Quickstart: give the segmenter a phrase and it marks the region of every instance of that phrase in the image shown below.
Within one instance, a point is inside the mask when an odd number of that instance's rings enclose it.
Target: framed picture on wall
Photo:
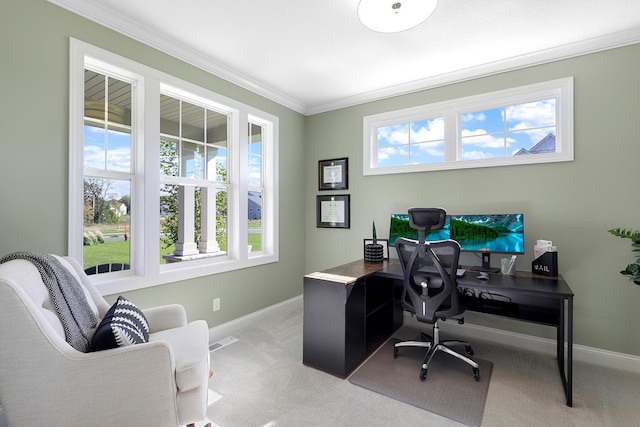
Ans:
[[[317,205],[316,209],[317,219],[317,227],[322,228],[350,228],[350,195],[328,195],[326,196],[317,196]]]
[[[320,160],[318,166],[318,182],[319,190],[339,190],[348,189],[348,158],[338,158],[336,159]]]

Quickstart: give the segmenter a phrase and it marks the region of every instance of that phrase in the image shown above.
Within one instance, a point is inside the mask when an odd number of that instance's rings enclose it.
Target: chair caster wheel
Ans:
[[[425,382],[427,374],[427,369],[421,369],[420,374],[420,380]]]
[[[469,345],[465,345],[465,351],[467,355],[472,356],[474,355],[474,352],[471,346]]]
[[[396,347],[394,347],[393,352],[393,356],[395,360],[398,356],[398,348]]]
[[[476,381],[479,381],[480,377],[479,368],[473,368],[473,370],[474,376]]]

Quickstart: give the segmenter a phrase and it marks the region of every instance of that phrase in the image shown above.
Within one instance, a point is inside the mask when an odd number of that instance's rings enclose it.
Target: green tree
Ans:
[[[161,224],[161,240],[164,250],[176,243],[178,239],[178,186],[165,184],[161,188],[160,204]],[[174,142],[160,140],[160,169],[162,174],[166,176],[178,176],[179,168],[177,146]]]
[[[226,247],[227,223],[227,211],[228,207],[227,200],[227,190],[218,191],[216,195],[216,239],[222,247]],[[217,176],[225,183],[227,179],[227,170],[222,165],[218,164],[216,168]]]
[[[84,183],[85,213],[85,218],[90,219],[90,222],[96,223],[105,222],[106,218],[110,211],[108,201],[114,198],[113,182],[107,179],[85,178]],[[87,212],[90,206],[91,216]]]

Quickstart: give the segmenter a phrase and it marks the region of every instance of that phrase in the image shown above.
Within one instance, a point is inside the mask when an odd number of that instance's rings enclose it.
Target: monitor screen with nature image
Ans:
[[[464,251],[487,252],[521,254],[525,252],[524,239],[524,214],[519,213],[515,214],[480,214],[458,215],[447,215],[446,223],[443,229],[429,232],[426,236],[426,241],[433,241],[450,239],[456,240]],[[389,245],[394,246],[397,239],[401,237],[418,240],[418,232],[410,227],[408,214],[392,214],[390,221]]]

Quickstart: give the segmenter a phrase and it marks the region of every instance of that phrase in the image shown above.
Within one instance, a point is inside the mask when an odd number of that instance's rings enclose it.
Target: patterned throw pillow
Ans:
[[[100,323],[92,339],[91,347],[91,351],[96,351],[148,342],[149,338],[149,326],[146,318],[140,309],[134,304],[123,297],[119,296],[116,302],[109,310]]]

